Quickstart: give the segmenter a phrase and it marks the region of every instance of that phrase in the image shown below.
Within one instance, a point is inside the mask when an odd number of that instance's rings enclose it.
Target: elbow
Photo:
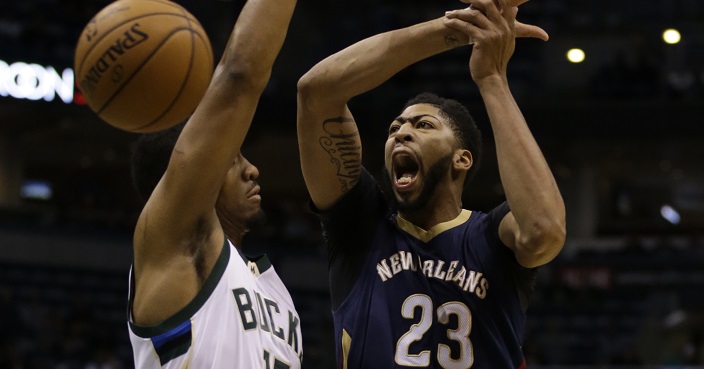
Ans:
[[[213,76],[213,84],[222,84],[226,86],[231,86],[239,92],[247,92],[262,93],[266,86],[271,75],[271,69],[261,65],[252,60],[234,58],[233,60],[222,61],[217,67]]]
[[[305,104],[303,105],[308,105],[312,102],[324,95],[320,92],[324,89],[321,79],[317,74],[312,71],[309,71],[298,80],[297,87],[298,100]]]
[[[566,236],[566,229],[564,219],[560,220],[546,220],[536,223],[531,231],[522,238],[520,247],[522,256],[518,261],[525,267],[537,267],[546,264],[554,259],[560,252],[565,244]]]
[[[317,111],[317,110],[346,104],[349,98],[346,94],[347,88],[342,86],[343,80],[333,78],[325,71],[314,68],[300,78],[297,84],[297,96],[300,108]]]

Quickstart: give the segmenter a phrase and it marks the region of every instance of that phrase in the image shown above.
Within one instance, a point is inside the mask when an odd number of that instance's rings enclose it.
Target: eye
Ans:
[[[429,129],[433,128],[433,126],[430,122],[426,121],[420,121],[416,123],[416,128],[423,129]]]
[[[399,130],[400,126],[400,125],[395,124],[390,126],[388,131],[389,135],[391,135],[395,133]]]

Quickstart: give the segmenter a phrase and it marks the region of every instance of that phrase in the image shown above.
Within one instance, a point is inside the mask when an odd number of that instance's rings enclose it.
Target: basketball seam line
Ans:
[[[193,68],[195,51],[195,32],[191,32],[191,50],[189,63],[187,72],[177,93],[171,102],[163,111],[159,116],[144,126],[138,127],[135,130],[137,131],[142,130],[154,124],[164,117],[168,113],[178,100],[182,94],[187,84]],[[188,29],[192,29],[191,26],[191,22],[186,18],[188,22]]]
[[[192,18],[188,18],[189,20],[194,22],[202,28],[204,28],[203,27],[199,20],[184,7],[180,5],[167,0],[166,1],[158,0],[146,0],[149,1],[156,2],[165,5],[178,9],[184,14],[187,16],[191,14]]]
[[[80,64],[77,66],[75,71],[76,75],[80,76],[84,65],[85,61],[93,50],[98,44],[114,30],[127,23],[144,18],[151,16],[164,15],[174,15],[180,18],[184,18],[188,21],[190,19],[186,16],[185,18],[182,14],[166,12],[155,13],[143,14],[139,16],[129,19],[117,24],[111,28],[105,30],[103,35],[97,39],[95,41],[85,52]],[[80,36],[83,37],[83,35]]]
[[[104,102],[102,106],[98,109],[97,114],[100,115],[104,110],[112,101],[129,83],[139,72],[151,59],[172,36],[179,31],[186,30],[192,33],[197,33],[190,28],[183,27],[175,29],[165,38],[161,41],[158,47],[154,48],[148,56],[134,71],[116,91]]]
[[[177,9],[182,10],[182,7],[179,5],[169,1],[152,0],[148,0],[146,1],[150,1],[162,4],[163,5],[169,6]]]

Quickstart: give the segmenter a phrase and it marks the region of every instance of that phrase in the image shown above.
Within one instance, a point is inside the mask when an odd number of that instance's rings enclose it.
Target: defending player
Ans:
[[[418,368],[519,368],[526,364],[521,349],[524,332],[526,304],[531,293],[537,267],[550,261],[561,251],[565,238],[565,207],[554,178],[509,89],[506,74],[507,64],[515,48],[515,36],[548,37],[541,29],[514,21],[517,9],[506,0],[470,0],[471,8],[449,12],[446,17],[370,37],[345,49],[315,65],[299,82],[298,132],[303,174],[312,200],[321,217],[329,253],[331,292],[339,368],[359,369]],[[374,88],[405,67],[437,53],[467,44],[468,39],[475,41],[468,68],[481,93],[493,128],[501,179],[508,200],[488,213],[462,209],[463,185],[471,175],[481,153],[481,135],[466,109],[456,102],[425,93],[411,100],[389,126],[385,149],[385,166],[390,202],[386,200],[372,176],[362,166],[362,147],[356,123],[346,104],[351,98]]]
[[[261,212],[257,169],[239,153],[247,133],[259,99],[269,79],[272,66],[284,41],[296,0],[250,0],[244,5],[210,85],[199,106],[180,132],[179,127],[144,137],[136,149],[134,166],[135,182],[147,200],[134,232],[134,262],[131,276],[129,330],[136,368],[300,368],[302,351],[299,319],[289,293],[265,257],[250,260],[241,251],[242,237],[259,219]]]

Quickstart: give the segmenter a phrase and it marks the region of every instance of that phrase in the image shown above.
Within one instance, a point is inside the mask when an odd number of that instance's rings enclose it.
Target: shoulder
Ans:
[[[366,215],[377,213],[384,213],[389,209],[389,205],[385,197],[381,186],[374,176],[369,173],[366,168],[362,168],[362,172],[358,183],[342,196],[337,202],[327,209],[318,209],[314,206],[311,206],[314,213],[320,217],[325,222],[333,219],[359,217]]]

